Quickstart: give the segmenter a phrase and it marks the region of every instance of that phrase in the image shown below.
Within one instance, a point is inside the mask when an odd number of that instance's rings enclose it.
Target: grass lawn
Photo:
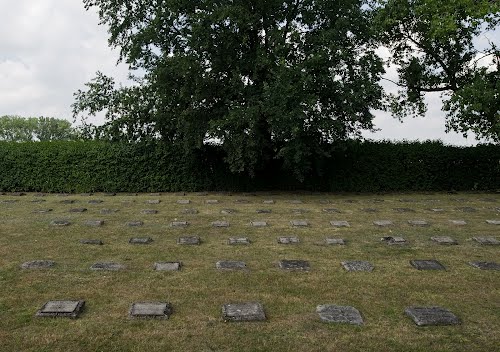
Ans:
[[[492,236],[500,240],[500,225],[487,224],[486,220],[500,220],[500,194],[413,194],[357,195],[260,193],[254,195],[245,194],[79,195],[0,195],[0,351],[393,351],[500,351],[500,271],[476,269],[468,261],[500,262],[500,246],[482,246],[471,239],[475,236]],[[461,324],[454,326],[418,327],[403,313],[406,306],[443,306],[461,318]],[[263,304],[267,318],[265,322],[224,322],[221,313],[223,303],[257,301]],[[318,304],[333,304],[353,306],[360,311],[365,322],[362,326],[322,323],[315,311]],[[46,301],[59,299],[86,300],[84,313],[77,319],[35,317],[35,313]],[[144,301],[163,301],[172,303],[173,314],[169,320],[134,320],[127,317],[131,303]],[[279,269],[278,262],[283,259],[309,260],[310,272],[289,272]],[[408,263],[414,259],[438,259],[447,271],[419,271]],[[367,260],[375,266],[374,272],[346,272],[340,263],[347,260]],[[248,271],[220,271],[214,267],[218,260],[237,260],[246,262]],[[98,261],[113,261],[127,266],[123,271],[91,271],[89,266]],[[54,268],[34,270],[20,269],[21,263],[38,259],[56,261]],[[182,269],[176,272],[153,271],[153,263],[162,261],[181,261]],[[390,246],[380,241],[383,236],[403,236],[409,243],[405,246]],[[202,243],[198,246],[183,246],[176,243],[178,236],[200,236]],[[434,236],[451,236],[459,242],[457,246],[438,245],[429,239]],[[228,237],[249,237],[251,245],[227,245]],[[130,237],[151,237],[154,241],[148,245],[130,245]],[[279,236],[297,236],[301,243],[284,245],[277,242]],[[346,246],[323,244],[326,237],[346,239]],[[101,239],[105,245],[86,245],[79,242],[82,238]],[[336,228],[329,224],[331,220],[348,221],[351,227]],[[427,220],[429,227],[410,226],[407,220]],[[393,226],[381,228],[372,223],[376,220],[392,220]],[[72,224],[60,227],[51,225],[51,220],[68,219]],[[307,220],[308,227],[291,227],[290,220]],[[104,226],[94,227],[84,224],[88,220],[104,220]],[[214,228],[212,221],[229,221],[228,228]],[[266,221],[269,226],[260,228],[250,226],[250,221]],[[170,227],[172,221],[188,221],[186,228]],[[126,222],[143,220],[143,227],[128,227]],[[466,220],[466,226],[455,226],[448,220]],[[182,214],[186,208],[199,210],[197,214]],[[157,209],[157,214],[142,214],[143,209]],[[73,208],[87,208],[83,213],[68,212]],[[118,210],[109,214],[100,214],[103,208]],[[179,199],[189,199],[191,204],[177,204]],[[219,200],[216,204],[206,204],[206,200]],[[232,209],[231,213],[221,214],[222,209]],[[47,213],[34,213],[44,209],[53,209]],[[160,199],[159,205],[145,202]],[[259,209],[272,211],[268,213],[256,213]],[[271,198],[275,204],[263,204]]]

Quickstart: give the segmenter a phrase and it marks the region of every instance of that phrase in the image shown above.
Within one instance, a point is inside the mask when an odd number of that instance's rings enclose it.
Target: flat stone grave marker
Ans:
[[[190,224],[186,221],[175,221],[171,222],[170,226],[176,228],[181,228],[186,227]]]
[[[142,215],[143,214],[150,215],[157,214],[158,212],[158,210],[152,209],[145,209],[141,210]]]
[[[97,271],[115,271],[124,270],[125,266],[121,264],[113,262],[95,262],[90,268],[90,270]]]
[[[292,226],[297,227],[308,227],[309,225],[309,223],[305,220],[291,220],[290,223]]]
[[[345,203],[352,204],[360,202],[357,200],[351,199],[347,199],[342,201]]]
[[[377,226],[382,227],[392,226],[393,224],[393,222],[389,220],[377,220],[372,223]]]
[[[179,262],[155,262],[154,265],[154,270],[159,271],[179,271],[181,267],[182,264]]]
[[[22,269],[46,269],[55,266],[55,262],[50,260],[32,260],[34,261],[30,261],[22,263],[21,266]]]
[[[250,240],[248,238],[244,237],[239,237],[241,238],[229,238],[228,240],[228,244],[231,245],[248,245],[250,244]]]
[[[177,204],[189,204],[192,202],[188,199],[179,199],[178,201],[177,199]]]
[[[369,202],[376,203],[382,203],[386,201],[384,199],[380,199],[376,198],[377,199],[373,199]]]
[[[234,303],[224,304],[222,307],[222,316],[225,321],[265,321],[266,319],[264,309],[262,304],[258,302],[245,302],[243,303]]]
[[[65,200],[59,201],[63,204],[72,204],[76,203],[76,200],[67,199]]]
[[[466,221],[462,220],[449,220],[449,222],[453,225],[460,226],[464,226],[468,223]]]
[[[326,199],[323,199],[319,200],[319,203],[322,204],[330,204],[331,202],[330,200]]]
[[[208,192],[198,192],[194,194],[197,196],[208,196]]]
[[[229,222],[225,221],[215,221],[211,223],[212,227],[216,227],[218,228],[222,227],[226,228],[224,227],[229,227]]]
[[[361,209],[363,212],[370,213],[375,213],[379,212],[379,210],[374,208],[365,208]]]
[[[88,203],[91,204],[99,204],[103,202],[102,200],[96,199],[94,200],[89,200]]]
[[[486,223],[493,225],[500,225],[500,220],[486,220]]]
[[[268,209],[258,209],[257,208],[256,213],[261,214],[268,214],[272,212],[272,210]]]
[[[251,226],[256,227],[267,227],[268,225],[269,224],[265,221],[252,221],[250,222]]]
[[[408,220],[408,224],[412,226],[425,227],[427,227],[431,225],[425,220]]]
[[[40,310],[37,311],[36,316],[39,317],[66,317],[75,319],[82,312],[85,305],[85,301],[81,300],[74,301],[68,300],[58,300],[56,301],[49,301],[42,306]]]
[[[363,325],[363,320],[360,313],[356,308],[349,306],[341,306],[329,304],[323,305],[317,305],[316,312],[318,313],[321,320],[328,323],[343,323],[355,325]]]
[[[79,241],[81,244],[98,245],[103,245],[103,241],[102,241],[98,239],[82,239]]]
[[[458,243],[456,240],[448,236],[434,236],[436,237],[431,237],[431,240],[441,245],[457,245]]]
[[[456,207],[458,208],[454,208],[458,211],[470,213],[476,212],[477,210],[475,208],[471,207]]]
[[[309,210],[307,209],[302,209],[296,208],[298,209],[291,209],[291,213],[298,214],[304,214],[309,212]]]
[[[149,244],[153,242],[153,239],[149,237],[145,237],[141,238],[133,237],[134,238],[130,238],[129,243],[132,244],[138,244],[142,245],[145,244]]]
[[[242,261],[220,261],[216,262],[216,268],[220,270],[243,270],[247,268],[245,263]]]
[[[325,208],[324,207],[323,212],[330,213],[341,213],[341,211],[339,209],[335,208]]]
[[[170,303],[164,302],[136,302],[132,304],[129,313],[129,317],[135,319],[168,319],[172,313],[172,308]]]
[[[200,237],[196,236],[189,236],[187,237],[182,237],[178,238],[177,243],[181,245],[199,245],[201,242]]]
[[[105,192],[104,195],[105,196],[109,197],[112,196],[116,196],[116,193],[114,192]]]
[[[400,202],[405,203],[414,203],[418,202],[418,200],[410,198],[402,198],[404,199],[399,199]]]
[[[219,212],[222,214],[226,215],[233,214],[237,212],[237,210],[233,209],[223,209]]]
[[[71,210],[70,208],[68,212],[75,213],[82,213],[87,211],[87,209],[85,208],[72,208]]]
[[[430,211],[438,213],[440,212],[444,212],[445,210],[441,208],[433,208],[429,209]]]
[[[161,193],[155,192],[148,194],[153,197],[161,196]]]
[[[414,321],[417,326],[427,326],[450,325],[455,325],[460,324],[460,321],[453,313],[446,309],[441,307],[406,307],[405,310],[406,315],[410,317]]]
[[[126,193],[125,196],[136,196],[139,194],[135,193]]]
[[[101,209],[100,212],[101,214],[105,215],[109,214],[113,214],[119,211],[118,209]]]
[[[148,200],[144,203],[149,204],[160,204],[161,201],[157,199],[153,200]]]
[[[407,240],[400,236],[387,236],[381,238],[381,241],[386,243],[389,245],[403,245],[407,244]]]
[[[264,199],[263,204],[275,204],[275,201],[273,200],[265,200]]]
[[[292,204],[303,204],[303,201],[301,200],[290,200],[289,203]]]
[[[44,199],[34,199],[36,200],[31,200],[31,203],[43,203],[47,201]]]
[[[325,241],[326,245],[345,245],[345,240],[340,238],[326,238]]]
[[[419,270],[446,270],[446,269],[439,261],[435,260],[410,260],[410,264],[414,267]]]
[[[302,260],[280,260],[279,263],[279,267],[284,270],[297,271],[309,271],[310,269],[310,265],[308,261]]]
[[[33,213],[38,214],[45,214],[53,211],[53,209],[37,209],[39,210],[34,210]]]
[[[277,240],[279,244],[298,244],[300,241],[298,237],[278,237]]]
[[[411,213],[409,212],[414,213],[415,211],[415,210],[410,208],[393,208],[393,210],[399,213]]]
[[[243,199],[236,199],[234,202],[234,203],[239,204],[249,204],[250,202],[249,200]]]
[[[350,227],[350,225],[348,221],[330,221],[330,224],[334,227]]]
[[[208,199],[210,200],[206,200],[205,203],[208,204],[218,204],[219,202],[219,200],[213,199]]]
[[[345,261],[341,263],[345,270],[350,271],[359,271],[370,272],[374,270],[374,267],[370,262],[366,261]]]
[[[130,221],[126,223],[127,226],[132,227],[136,227],[143,226],[144,223],[141,221]]]
[[[69,226],[71,224],[70,221],[61,219],[57,220],[55,220],[51,221],[51,225],[56,226]]]
[[[179,213],[184,214],[191,215],[198,214],[198,210],[191,208],[187,208],[180,211],[182,212]]]
[[[500,263],[492,262],[477,261],[473,262],[469,262],[470,265],[476,268],[483,270],[496,270],[496,271],[500,270]]]
[[[474,240],[479,243],[483,245],[500,245],[500,241],[493,237],[473,237]]]
[[[99,227],[104,225],[104,221],[102,220],[86,220],[84,223],[84,225],[94,227]]]

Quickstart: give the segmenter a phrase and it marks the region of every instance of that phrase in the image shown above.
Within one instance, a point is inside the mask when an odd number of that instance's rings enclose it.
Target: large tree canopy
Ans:
[[[73,140],[78,138],[78,133],[71,125],[70,121],[48,117],[33,117],[27,118],[10,115],[0,116],[0,141],[17,142],[45,141],[62,140]]]
[[[220,142],[227,154],[226,160],[234,172],[254,172],[273,158],[279,158],[300,177],[311,167],[314,159],[323,153],[323,144],[359,134],[360,130],[372,128],[372,109],[381,108],[382,90],[378,83],[383,72],[382,62],[374,53],[372,12],[364,0],[235,0],[205,1],[179,0],[84,0],[86,8],[97,8],[102,23],[109,27],[110,45],[121,49],[121,58],[135,71],[136,84],[129,87],[115,87],[114,80],[100,73],[87,86],[87,90],[77,92],[73,107],[75,116],[106,111],[106,124],[96,131],[110,138],[133,140],[153,138],[184,145],[186,151],[191,151],[210,141]]]
[[[380,27],[382,41],[393,53],[391,61],[398,65],[400,92],[392,97],[392,111],[401,117],[413,113],[424,115],[426,109],[424,98],[426,92],[441,92],[444,100],[443,108],[447,116],[447,129],[463,133],[472,132],[477,136],[500,142],[500,53],[498,45],[500,41],[498,30],[495,37],[489,38],[483,34],[490,29],[495,29],[500,19],[500,2],[495,0],[381,0],[377,21]]]

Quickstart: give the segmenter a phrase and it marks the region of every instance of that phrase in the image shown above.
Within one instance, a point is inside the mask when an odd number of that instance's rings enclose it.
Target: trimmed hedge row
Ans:
[[[289,172],[283,171],[278,161],[252,178],[245,175],[231,174],[223,161],[224,155],[220,148],[211,146],[187,158],[182,151],[162,143],[130,144],[89,141],[78,142],[40,142],[18,143],[0,142],[0,191],[78,192],[140,192],[201,191],[303,190],[341,192],[438,191],[498,190],[500,186],[500,145],[481,145],[474,147],[453,147],[434,142],[416,143],[364,142],[351,141],[340,145],[329,145],[330,157],[315,161],[320,167],[321,173],[312,174],[300,183]]]

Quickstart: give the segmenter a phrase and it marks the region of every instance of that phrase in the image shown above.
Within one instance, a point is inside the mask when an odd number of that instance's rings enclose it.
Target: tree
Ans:
[[[75,129],[73,129],[69,121],[53,118],[46,117],[32,118],[25,118],[17,116],[8,115],[0,117],[0,141],[22,142],[35,141],[67,140],[71,140],[77,138],[77,133]]]
[[[444,101],[443,108],[447,118],[447,131],[452,130],[463,133],[473,132],[478,138],[486,138],[500,143],[500,51],[496,43],[490,41],[480,45],[478,39],[485,39],[484,32],[496,28],[500,19],[500,2],[491,0],[382,0],[377,19],[383,44],[391,50],[392,56],[390,62],[398,65],[399,81],[395,82],[401,88],[397,95],[392,95],[392,110],[397,116],[401,117],[413,114],[422,115],[426,112],[424,97],[427,92],[440,92]]]
[[[325,153],[325,144],[359,134],[361,129],[373,129],[371,109],[381,108],[382,90],[378,83],[383,70],[382,62],[375,54],[371,23],[372,13],[363,0],[332,1],[328,0],[230,0],[222,1],[158,0],[84,0],[86,9],[97,8],[102,24],[109,26],[109,45],[120,49],[120,59],[126,62],[135,74],[133,86],[116,87],[113,79],[100,73],[88,84],[86,90],[76,92],[73,107],[75,118],[106,111],[106,123],[95,130],[96,135],[111,139],[141,140],[153,138],[182,145],[188,153],[201,148],[208,142],[220,143],[227,155],[226,159],[232,171],[253,173],[273,159],[279,159],[300,178],[311,169],[315,158]]]

